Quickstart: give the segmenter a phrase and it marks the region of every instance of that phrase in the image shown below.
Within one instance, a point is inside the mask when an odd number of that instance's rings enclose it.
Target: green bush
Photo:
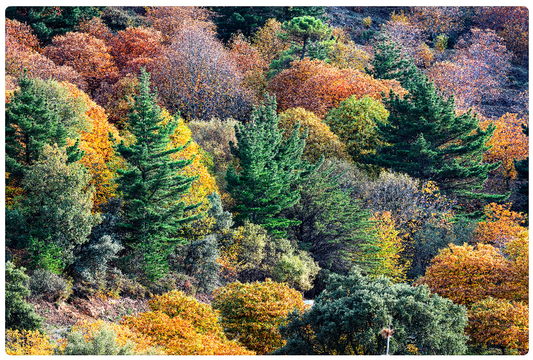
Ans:
[[[29,287],[31,291],[31,296],[35,298],[43,298],[49,301],[54,302],[61,300],[66,300],[72,293],[72,284],[50,270],[42,269],[38,269],[30,276]]]
[[[30,295],[30,291],[28,287],[29,276],[24,273],[24,268],[17,269],[12,262],[7,262],[5,266],[5,325],[6,329],[21,330],[42,330],[42,320],[35,312],[32,306],[23,300]]]
[[[274,354],[297,355],[382,355],[386,354],[387,340],[379,334],[391,324],[394,332],[390,338],[389,354],[398,355],[450,355],[465,354],[467,338],[463,332],[467,322],[466,309],[430,292],[427,286],[414,287],[403,283],[395,284],[383,277],[372,279],[361,275],[357,270],[346,276],[331,274],[327,287],[315,300],[311,309],[307,311],[295,311],[289,315],[288,325],[280,327],[281,336],[288,342]]]
[[[127,343],[123,346],[119,345],[116,340],[116,335],[114,331],[106,326],[102,326],[94,336],[93,338],[89,340],[85,339],[83,332],[79,331],[70,332],[67,337],[68,342],[66,346],[63,350],[57,350],[57,355],[133,355],[134,344],[130,343]]]

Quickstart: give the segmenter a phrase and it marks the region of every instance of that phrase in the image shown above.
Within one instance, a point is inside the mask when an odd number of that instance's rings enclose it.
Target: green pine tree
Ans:
[[[366,72],[378,79],[397,80],[405,87],[418,76],[420,75],[411,59],[405,57],[402,53],[402,46],[399,44],[391,40],[390,36],[385,33],[380,33],[374,45],[374,56],[371,62],[371,67],[366,69]]]
[[[210,8],[216,15],[214,19],[219,37],[226,43],[234,33],[240,32],[247,37],[252,36],[256,30],[263,26],[269,18],[274,18],[281,22],[290,21],[292,18],[302,16],[311,16],[319,18],[323,18],[325,14],[325,7],[319,7],[302,6],[280,7],[242,6],[235,7],[227,6],[222,7],[214,7]]]
[[[8,184],[19,185],[22,179],[25,170],[37,161],[45,144],[56,144],[61,147],[66,146],[68,130],[60,121],[60,116],[48,107],[44,96],[38,94],[35,81],[23,74],[18,81],[19,89],[15,91],[11,100],[6,106],[5,146],[6,150],[6,171],[9,175]],[[80,159],[83,154],[78,148],[78,140],[73,146],[67,147],[68,162],[75,162]]]
[[[403,97],[391,92],[389,98],[384,100],[385,105],[390,114],[387,122],[378,123],[378,131],[385,145],[379,148],[376,155],[365,157],[365,161],[398,172],[403,172],[418,178],[436,181],[442,191],[453,194],[461,200],[478,198],[494,201],[504,200],[505,196],[484,194],[480,191],[489,173],[501,164],[483,164],[483,152],[489,148],[485,145],[496,128],[490,125],[484,132],[480,127],[476,114],[470,111],[457,116],[453,97],[446,98],[438,92],[433,83],[426,77],[420,73],[409,82],[404,83],[409,93]]]
[[[299,59],[301,61],[304,57],[306,52],[306,47],[310,41],[319,41],[328,37],[331,33],[331,29],[329,29],[328,25],[324,23],[319,19],[309,16],[302,16],[291,19],[291,21],[283,25],[284,27],[292,37],[299,39],[302,43],[301,53]]]
[[[42,45],[48,45],[54,36],[62,35],[70,31],[76,31],[79,24],[82,20],[89,20],[95,17],[101,17],[101,7],[78,6],[63,6],[59,7],[41,6],[31,6],[29,7],[8,7],[6,10],[6,18],[14,19],[26,24],[30,25],[39,39]]]
[[[300,181],[306,165],[302,162],[301,158],[306,136],[299,137],[299,126],[296,126],[292,135],[286,142],[282,141],[282,131],[277,126],[279,118],[276,112],[276,102],[274,97],[267,97],[265,104],[254,109],[251,116],[251,120],[245,125],[240,124],[236,125],[236,132],[237,144],[230,142],[231,152],[238,162],[229,167],[226,177],[228,183],[227,189],[238,204],[232,209],[237,214],[235,220],[241,224],[246,220],[263,226],[274,234],[283,236],[284,232],[280,230],[296,223],[296,220],[289,220],[278,216],[282,210],[293,206],[298,200],[300,196],[298,189],[294,186]]]
[[[161,108],[157,105],[156,94],[150,91],[150,75],[143,69],[141,70],[139,95],[135,97],[135,103],[129,115],[129,130],[136,140],[128,146],[122,141],[116,148],[128,165],[126,170],[119,170],[118,186],[124,197],[124,207],[123,220],[120,226],[125,232],[124,244],[144,259],[143,268],[147,275],[153,279],[159,278],[168,271],[168,256],[176,245],[185,243],[185,240],[178,236],[178,230],[185,224],[197,219],[202,215],[187,216],[188,212],[198,207],[199,204],[188,206],[181,200],[182,196],[189,191],[191,184],[197,177],[180,176],[179,172],[190,164],[191,160],[172,161],[170,154],[178,153],[188,145],[168,150],[169,136],[174,133],[178,121],[173,120],[165,125],[161,125],[162,119]]]
[[[296,239],[301,249],[308,251],[321,268],[338,273],[347,273],[356,262],[366,270],[372,268],[373,264],[369,263],[365,255],[375,254],[379,249],[374,245],[377,240],[373,224],[369,219],[371,215],[369,211],[363,210],[355,199],[350,189],[341,189],[339,178],[344,173],[334,174],[335,162],[328,165],[324,164],[319,170],[305,179],[299,186],[301,196],[299,202],[283,213],[290,219],[297,220],[298,224],[290,228],[291,238]]]

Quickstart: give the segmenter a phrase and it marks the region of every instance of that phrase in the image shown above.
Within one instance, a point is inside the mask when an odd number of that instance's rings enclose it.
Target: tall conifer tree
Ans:
[[[412,79],[403,81],[402,85],[410,92],[402,97],[391,91],[389,98],[384,100],[385,105],[390,114],[387,122],[377,124],[379,133],[385,145],[379,148],[376,155],[366,157],[366,161],[395,171],[403,172],[415,177],[436,181],[442,191],[455,194],[460,200],[482,198],[494,201],[502,200],[506,196],[483,194],[481,190],[489,172],[498,167],[500,163],[492,164],[483,164],[483,154],[488,148],[485,144],[491,137],[495,129],[492,125],[483,131],[480,127],[476,114],[471,111],[458,115],[455,110],[455,105],[453,96],[447,98],[439,94],[432,81],[418,71]]]
[[[135,98],[135,103],[129,115],[129,130],[135,138],[135,143],[127,145],[122,141],[116,148],[127,162],[127,169],[119,172],[119,189],[124,195],[124,208],[123,221],[120,225],[126,232],[124,244],[144,258],[143,269],[151,279],[156,279],[165,274],[168,269],[168,256],[176,245],[186,241],[177,235],[182,225],[196,219],[200,216],[187,216],[187,212],[199,205],[187,206],[181,199],[182,195],[189,191],[191,184],[196,178],[183,176],[178,173],[190,164],[192,160],[183,160],[173,161],[169,155],[179,152],[188,145],[168,150],[170,139],[178,123],[174,119],[163,126],[161,110],[156,101],[156,94],[150,91],[150,76],[143,68],[140,77],[140,93]]]
[[[67,146],[67,130],[60,122],[59,116],[48,108],[45,98],[37,94],[34,81],[24,74],[18,81],[19,89],[15,91],[11,100],[6,106],[5,144],[6,158],[6,170],[9,174],[9,184],[20,185],[24,171],[37,161],[45,144],[51,145],[56,144],[61,147]],[[83,154],[78,148],[78,141],[73,146],[67,147],[68,162],[74,162],[80,159]]]
[[[256,108],[252,113],[250,121],[245,125],[240,124],[236,125],[236,132],[237,144],[230,143],[231,152],[238,162],[235,166],[230,166],[226,176],[228,190],[237,203],[233,210],[237,213],[236,221],[241,222],[247,219],[253,223],[262,225],[274,234],[284,235],[283,229],[295,224],[295,220],[290,220],[277,216],[283,209],[291,208],[298,200],[301,195],[295,186],[300,180],[303,172],[311,170],[301,160],[306,134],[300,137],[299,132],[299,126],[295,126],[292,136],[285,142],[282,141],[282,131],[278,127],[279,118],[276,112],[276,98],[267,96],[265,104]]]

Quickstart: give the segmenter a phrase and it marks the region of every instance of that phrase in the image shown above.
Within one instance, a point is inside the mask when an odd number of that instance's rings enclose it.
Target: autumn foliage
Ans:
[[[293,63],[290,69],[285,70],[272,79],[270,87],[277,97],[279,112],[290,108],[301,107],[323,118],[329,110],[336,107],[344,100],[353,95],[358,99],[366,95],[380,101],[382,92],[388,93],[392,89],[398,94],[406,93],[396,80],[378,80],[355,69],[339,69],[319,60],[304,59]]]
[[[518,238],[524,231],[528,231],[522,226],[527,222],[524,213],[518,213],[510,210],[511,206],[511,203],[500,205],[495,203],[491,203],[484,208],[486,219],[482,221],[478,222],[474,235],[474,240],[479,243],[490,244],[497,247],[505,247],[505,245],[514,239]]]
[[[81,131],[80,149],[85,152],[80,162],[85,165],[91,175],[91,180],[90,184],[94,187],[95,191],[93,200],[95,208],[104,203],[110,198],[116,196],[116,190],[117,186],[114,181],[117,168],[124,166],[123,162],[115,152],[110,137],[110,133],[119,142],[121,138],[117,130],[113,125],[109,123],[104,109],[91,100],[88,95],[74,86],[68,83],[64,84],[73,98],[81,98],[88,109],[85,114],[89,124],[86,130]]]
[[[188,298],[182,293],[176,291],[158,296],[150,302],[151,311],[134,316],[126,317],[121,323],[151,339],[153,345],[159,347],[168,355],[253,355],[254,353],[239,346],[236,342],[227,340],[218,322],[218,316],[209,305],[199,303],[194,299]]]
[[[318,160],[322,154],[326,158],[334,157],[341,159],[349,159],[349,157],[344,144],[335,133],[332,132],[327,124],[313,113],[302,108],[292,108],[280,113],[280,120],[277,126],[285,131],[284,136],[285,141],[290,137],[296,124],[300,124],[300,133],[307,132],[307,136],[305,146],[303,152],[304,157],[314,162]]]
[[[492,147],[484,153],[484,161],[492,163],[500,161],[503,163],[495,172],[506,180],[514,180],[517,175],[514,164],[515,161],[523,160],[527,158],[529,153],[529,144],[528,137],[522,132],[522,124],[528,124],[528,118],[522,118],[517,115],[519,114],[507,113],[496,120],[491,120],[485,119],[480,122],[481,127],[485,128],[491,123],[496,124],[496,129],[493,135],[486,145]]]
[[[134,354],[139,355],[151,354],[153,355],[157,354],[164,355],[165,353],[159,349],[154,348],[153,340],[151,338],[124,325],[116,323],[106,322],[102,320],[95,321],[81,321],[71,328],[71,332],[80,331],[83,335],[85,340],[89,341],[95,338],[94,337],[104,326],[109,328],[115,334],[115,340],[119,346],[124,346],[129,343],[133,345],[133,350]],[[60,353],[68,344],[68,340],[65,338],[61,338],[58,342],[58,349]]]
[[[237,338],[243,345],[261,355],[269,353],[283,346],[285,342],[278,331],[278,327],[285,324],[288,313],[295,309],[305,309],[301,293],[289,287],[285,284],[278,283],[268,280],[264,282],[259,282],[243,284],[237,282],[215,290],[214,308],[220,311],[222,318],[222,325],[230,338]]]
[[[37,331],[25,330],[16,330],[6,329],[5,336],[5,350],[8,355],[54,355],[54,346],[49,337]]]
[[[457,246],[450,243],[447,248],[441,250],[437,256],[431,261],[431,265],[427,270],[425,276],[418,280],[418,283],[427,284],[432,291],[459,304],[469,305],[489,297],[508,300],[527,301],[528,295],[523,286],[517,286],[513,281],[509,281],[512,275],[516,262],[506,259],[498,249],[490,245],[479,244],[475,247],[469,245]]]
[[[469,313],[469,322],[466,332],[469,336],[471,342],[479,346],[490,347],[501,349],[504,354],[515,354],[524,355],[528,353],[529,347],[529,309],[527,304],[489,297],[473,304]]]
[[[108,49],[105,42],[90,35],[85,33],[75,32],[70,32],[64,35],[55,37],[52,41],[52,44],[44,48],[43,54],[59,65],[68,65],[81,74],[88,85],[88,90],[91,92],[98,88],[101,82],[105,81],[114,82],[116,79],[118,70]]]

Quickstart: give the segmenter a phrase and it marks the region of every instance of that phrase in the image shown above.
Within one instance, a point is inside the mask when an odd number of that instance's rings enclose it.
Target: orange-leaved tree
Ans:
[[[167,45],[171,43],[178,32],[187,27],[199,27],[215,34],[215,25],[209,20],[212,16],[212,12],[205,7],[189,6],[155,6],[153,7],[147,7],[146,20],[152,24],[152,28],[161,32],[163,43]]]
[[[475,247],[469,245],[457,246],[450,243],[447,248],[442,249],[437,256],[433,259],[424,276],[416,282],[420,284],[427,284],[432,291],[457,303],[469,306],[474,303],[490,296],[495,298],[522,301],[527,300],[527,294],[508,280],[513,273],[513,262],[505,258],[499,250],[491,245],[479,244]]]
[[[382,92],[388,93],[391,89],[401,95],[406,93],[396,80],[379,80],[354,69],[339,69],[320,60],[303,59],[302,61],[295,61],[289,69],[285,70],[273,78],[269,86],[270,90],[274,92],[278,101],[278,112],[295,107],[302,107],[314,113],[321,118],[325,116],[330,109],[336,107],[344,100],[353,95],[358,99],[366,95],[381,101]]]
[[[256,102],[262,100],[266,91],[267,83],[265,73],[268,67],[268,63],[264,59],[256,48],[252,46],[250,42],[240,33],[236,34],[229,40],[230,55],[234,60],[238,69],[244,76],[244,85],[250,89],[253,92]]]
[[[36,37],[26,25],[13,20],[13,21],[6,19],[5,52],[5,65],[6,83],[9,84],[8,80],[11,76],[13,81],[18,79],[20,75],[25,73],[29,78],[53,79],[60,81],[68,81],[84,89],[87,85],[81,75],[70,66],[59,66],[51,60],[40,53],[36,43]]]
[[[52,43],[43,49],[43,54],[59,65],[67,65],[71,67],[82,75],[87,83],[89,92],[91,92],[98,88],[101,82],[114,82],[118,75],[118,70],[115,65],[112,57],[109,53],[105,42],[97,38],[86,33],[76,32],[69,32],[64,35],[53,38]]]
[[[291,135],[296,124],[300,124],[300,133],[307,131],[307,136],[303,152],[303,156],[312,162],[316,162],[322,154],[326,158],[336,158],[348,160],[349,158],[345,145],[341,142],[336,134],[332,132],[327,124],[313,113],[302,108],[292,108],[280,113],[278,127],[284,130],[284,140],[287,140]]]
[[[151,63],[161,56],[163,51],[162,36],[160,32],[151,28],[137,27],[130,28],[120,31],[108,42],[110,47],[109,52],[113,57],[116,65],[122,74],[132,73],[138,75],[140,71],[141,67],[149,67]]]
[[[529,153],[529,146],[528,137],[522,132],[522,125],[528,125],[528,116],[524,117],[520,117],[514,113],[507,113],[496,120],[483,119],[480,123],[481,127],[485,130],[491,122],[496,125],[496,129],[493,135],[486,145],[491,147],[483,153],[484,162],[494,163],[501,161],[502,165],[493,172],[502,177],[505,182],[509,182],[517,177],[517,173],[514,164],[515,160],[518,161],[526,159]]]
[[[526,224],[526,218],[524,214],[512,211],[510,203],[499,205],[501,204],[492,203],[485,206],[484,210],[485,216],[485,220],[478,222],[474,234],[474,241],[489,244],[501,248],[525,231],[524,225]]]
[[[253,352],[245,349],[235,342],[227,339],[218,321],[218,313],[212,309],[210,305],[198,303],[195,299],[187,297],[179,291],[174,291],[154,298],[149,304],[151,311],[134,316],[129,316],[122,320],[122,324],[137,332],[144,334],[152,339],[152,344],[159,347],[168,355],[253,355]]]
[[[290,288],[285,284],[273,282],[268,278],[266,282],[257,282],[243,284],[239,282],[232,283],[216,290],[213,307],[219,310],[222,317],[222,325],[230,338],[237,339],[247,348],[261,355],[269,353],[281,347],[285,344],[278,330],[279,326],[287,323],[286,316],[294,309],[304,310],[305,306],[300,292]]]
[[[472,344],[486,348],[496,348],[501,350],[503,355],[515,354],[524,355],[528,353],[529,347],[529,309],[527,304],[489,297],[473,304],[470,309],[469,314],[469,322],[466,331],[470,338]]]
[[[88,170],[91,175],[91,180],[90,184],[94,186],[95,191],[93,201],[95,210],[100,205],[105,203],[110,198],[116,196],[116,191],[117,185],[115,182],[116,170],[124,165],[123,161],[116,153],[109,135],[110,133],[117,141],[121,141],[118,131],[113,125],[109,123],[104,109],[91,100],[89,96],[72,84],[64,83],[68,90],[70,96],[76,99],[81,98],[87,108],[85,115],[89,123],[88,128],[81,131],[80,149],[84,151],[84,155],[80,161]]]

